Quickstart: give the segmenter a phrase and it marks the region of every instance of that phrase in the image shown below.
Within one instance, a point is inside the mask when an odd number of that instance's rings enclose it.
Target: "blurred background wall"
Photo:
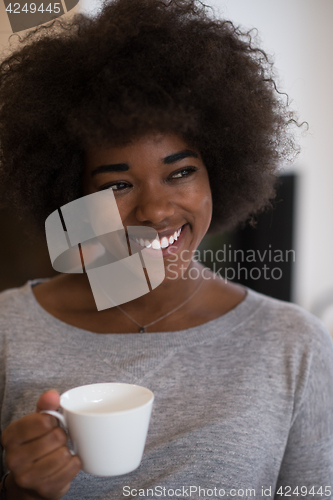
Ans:
[[[333,33],[331,26],[333,15],[333,3],[329,0],[253,0],[209,0],[209,4],[215,6],[221,14],[246,28],[257,28],[264,49],[274,56],[276,68],[280,77],[280,90],[288,93],[294,109],[298,111],[300,120],[309,122],[309,132],[303,137],[299,137],[302,152],[291,170],[297,174],[298,181],[295,213],[294,244],[296,258],[292,289],[292,300],[307,309],[320,314],[333,332],[333,320],[332,309],[328,305],[332,303],[333,289],[333,261],[332,257],[333,235],[333,169],[331,149],[333,102],[332,86],[333,74],[333,61],[331,51],[333,44]]]
[[[281,284],[271,279],[269,283],[253,279],[246,282],[251,287],[286,300],[290,300],[315,313],[333,330],[333,267],[332,262],[333,230],[332,226],[333,214],[333,172],[331,156],[331,143],[333,104],[331,85],[333,77],[333,62],[331,54],[333,35],[330,24],[333,17],[333,2],[329,0],[241,0],[211,0],[204,2],[214,7],[217,13],[246,29],[256,28],[264,50],[274,57],[275,65],[279,75],[279,90],[287,93],[294,109],[298,112],[300,122],[307,121],[310,127],[307,133],[297,132],[302,152],[292,167],[281,166],[281,173],[285,178],[276,211],[270,215],[265,214],[259,220],[258,228],[255,233],[244,232],[224,235],[218,239],[204,241],[201,248],[222,248],[224,244],[247,250],[251,241],[252,247],[269,250],[279,246],[295,250],[295,261],[283,267],[284,279],[288,290],[282,291]],[[9,211],[1,210],[0,215],[1,243],[0,248],[0,290],[25,283],[27,279],[50,276],[56,274],[50,265],[45,240],[29,244],[21,235],[22,226],[12,219]],[[0,49],[6,50],[11,29],[2,0],[0,0]],[[100,1],[80,0],[79,5],[65,16],[72,16],[78,9],[94,14]]]

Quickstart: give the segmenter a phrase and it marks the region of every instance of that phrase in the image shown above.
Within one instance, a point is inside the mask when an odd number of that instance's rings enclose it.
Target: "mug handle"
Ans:
[[[68,430],[66,423],[65,418],[60,412],[52,410],[44,410],[39,412],[42,413],[48,414],[57,418],[58,420],[62,425],[61,425],[69,437],[70,438]],[[76,453],[71,449],[69,447],[69,450],[73,456]]]
[[[60,422],[64,428],[64,429],[68,434],[68,431],[65,419],[63,415],[60,412],[52,410],[44,410],[39,412],[51,415],[57,418]]]

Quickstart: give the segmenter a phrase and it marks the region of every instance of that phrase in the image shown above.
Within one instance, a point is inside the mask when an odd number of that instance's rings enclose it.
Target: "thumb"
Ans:
[[[59,408],[60,404],[60,396],[58,392],[56,390],[52,389],[43,393],[38,400],[36,407],[37,412],[45,410],[56,410]]]

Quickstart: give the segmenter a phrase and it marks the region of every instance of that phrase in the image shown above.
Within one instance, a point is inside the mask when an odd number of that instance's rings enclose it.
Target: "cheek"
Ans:
[[[212,196],[210,186],[208,180],[205,179],[193,190],[191,198],[191,204],[195,212],[199,214],[204,218],[210,217],[211,219],[212,213]]]
[[[199,217],[200,217],[202,232],[203,236],[206,234],[210,225],[212,218],[213,209],[212,200],[211,194],[209,192],[202,200]]]
[[[125,226],[127,221],[129,217],[130,218],[134,208],[134,205],[129,202],[129,197],[128,199],[125,195],[124,197],[119,197],[115,196],[115,198],[119,213],[122,221]]]
[[[199,232],[200,241],[207,232],[210,225],[212,219],[213,207],[213,203],[211,191],[208,176],[203,179],[196,191],[193,198],[193,207],[195,207],[195,217],[197,224],[197,229]]]

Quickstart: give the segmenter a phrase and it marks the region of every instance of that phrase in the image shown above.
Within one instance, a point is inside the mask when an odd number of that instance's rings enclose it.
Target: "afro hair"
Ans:
[[[0,169],[1,203],[15,211],[19,218],[32,220],[39,231],[44,231],[45,220],[49,214],[63,205],[82,196],[82,178],[85,166],[85,153],[90,146],[119,144],[152,131],[177,133],[199,150],[208,172],[213,200],[213,217],[208,233],[222,232],[247,221],[254,225],[254,217],[273,203],[280,164],[292,159],[298,152],[290,127],[298,121],[276,88],[273,64],[263,50],[255,46],[250,33],[243,32],[229,21],[216,18],[206,6],[196,0],[106,0],[96,16],[79,13],[69,20],[56,20],[30,31],[19,41],[23,44],[3,60],[0,66]]]

